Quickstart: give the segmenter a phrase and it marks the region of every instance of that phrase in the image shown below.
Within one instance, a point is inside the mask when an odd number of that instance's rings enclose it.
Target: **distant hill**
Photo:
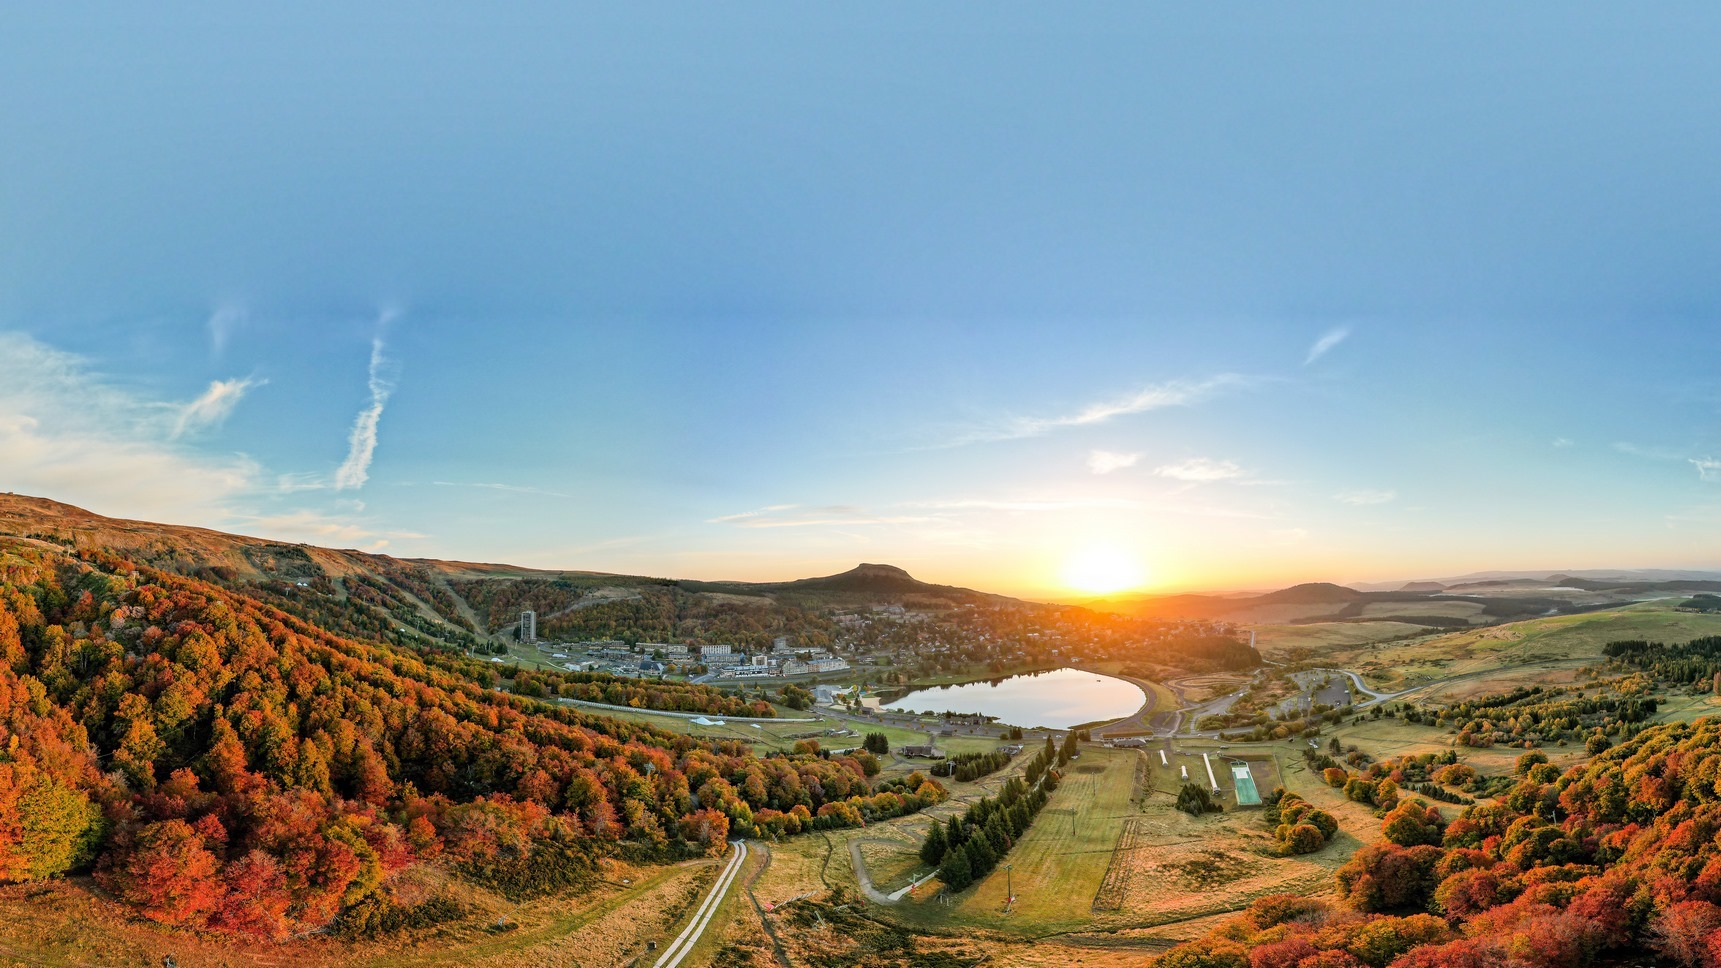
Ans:
[[[189,527],[109,518],[49,499],[0,494],[0,533],[63,547],[102,547],[157,568],[249,589],[247,594],[283,607],[320,608],[317,619],[354,635],[391,635],[466,643],[473,636],[508,634],[526,607],[540,614],[540,627],[579,635],[610,627],[646,629],[715,621],[717,630],[775,625],[792,631],[808,629],[805,610],[887,604],[936,609],[968,604],[1033,604],[958,586],[923,583],[898,566],[868,562],[840,574],[780,582],[707,581],[428,559],[401,559],[349,549],[332,549]],[[1075,603],[1093,609],[1150,618],[1211,620],[1255,624],[1389,620],[1437,628],[1468,626],[1542,615],[1572,612],[1676,593],[1721,591],[1721,573],[1664,571],[1481,572],[1446,580],[1419,580],[1388,587],[1312,582],[1258,594],[1198,594],[1122,596]],[[770,610],[770,621],[733,618],[734,609]]]
[[[1090,602],[1090,607],[1136,616],[1164,619],[1200,619],[1247,624],[1292,624],[1387,621],[1437,628],[1469,627],[1545,615],[1574,613],[1679,593],[1721,591],[1721,582],[1686,579],[1657,581],[1603,580],[1560,575],[1538,578],[1510,577],[1479,578],[1455,584],[1426,580],[1403,583],[1394,588],[1365,590],[1327,582],[1304,583],[1264,594],[1223,596],[1190,594],[1114,598]]]
[[[1256,604],[1325,604],[1351,602],[1366,598],[1369,594],[1337,584],[1322,582],[1300,584],[1258,596],[1251,601]]]
[[[904,569],[888,564],[863,563],[848,571],[835,575],[775,583],[681,581],[678,585],[689,590],[723,592],[806,602],[815,601],[832,604],[910,604],[917,600],[941,602],[947,604],[1016,602],[1012,598],[954,586],[932,584],[917,580]]]
[[[840,574],[774,583],[688,580],[433,559],[406,559],[348,549],[333,549],[183,526],[112,518],[48,499],[0,494],[0,533],[60,548],[102,548],[162,570],[218,582],[260,600],[297,611],[345,634],[469,644],[474,636],[511,635],[523,608],[536,611],[543,634],[600,635],[613,626],[655,636],[654,630],[689,626],[740,638],[756,627],[816,636],[821,626],[806,615],[805,609],[895,604],[913,608],[945,608],[962,604],[1015,603],[1015,599],[964,588],[922,582],[893,564],[865,563]],[[736,608],[769,610],[768,619],[735,617]]]

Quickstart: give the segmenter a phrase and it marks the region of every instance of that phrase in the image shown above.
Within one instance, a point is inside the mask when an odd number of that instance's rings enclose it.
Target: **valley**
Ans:
[[[82,965],[173,956],[179,964],[796,965],[1134,965],[1189,944],[1265,897],[1340,898],[1338,874],[1380,840],[1382,808],[1356,778],[1382,763],[1445,761],[1452,775],[1404,771],[1390,804],[1421,797],[1446,825],[1461,820],[1472,802],[1505,804],[1526,749],[1539,751],[1555,774],[1577,769],[1633,736],[1696,722],[1721,710],[1709,682],[1662,682],[1621,664],[1618,641],[1699,642],[1721,635],[1721,615],[1646,588],[1644,600],[1447,631],[1404,629],[1372,618],[1248,626],[1108,617],[916,583],[882,567],[740,597],[645,579],[424,564],[305,547],[291,554],[239,537],[148,529],[9,498],[11,536],[0,553],[20,640],[12,661],[71,703],[91,701],[78,666],[47,666],[42,644],[65,631],[87,655],[107,641],[136,642],[130,603],[149,581],[281,623],[358,661],[387,663],[423,688],[456,689],[523,725],[550,718],[597,741],[635,744],[631,765],[603,767],[599,782],[617,808],[573,805],[549,771],[496,780],[490,792],[445,790],[418,836],[428,846],[377,867],[377,921],[311,921],[315,886],[284,881],[279,923],[257,930],[223,913],[137,913],[113,862],[72,859],[60,877],[23,877],[0,891],[0,951],[24,964]],[[774,640],[807,636],[854,663],[845,673],[779,681],[733,681],[669,661],[657,675],[570,672],[552,660],[586,651],[665,655],[644,640],[522,641],[505,616],[524,602],[550,617],[638,606],[663,595],[728,596],[653,633],[693,648],[722,637],[766,655]],[[169,735],[162,694],[120,717],[157,723],[156,755],[191,771],[128,765],[126,775],[90,773],[85,796],[109,814],[187,815],[147,789],[215,806],[224,831],[258,830],[263,800],[219,805],[223,780],[184,730]],[[1108,717],[1077,723],[1012,722],[1007,707],[940,709],[938,683],[1013,683],[1030,692],[1060,680],[1029,674],[1049,659],[1083,682],[1111,681],[1135,696]],[[953,887],[923,855],[928,835],[1049,771],[1043,807],[1002,852],[973,883]],[[361,807],[396,824],[422,807],[359,787],[367,748],[393,762],[401,739],[379,734],[350,753],[332,744],[322,809],[335,819]],[[530,824],[551,822],[577,839],[604,837],[566,883],[511,887],[515,862],[552,848]],[[844,777],[847,793],[788,812],[780,792],[745,787],[794,763],[800,779]],[[467,812],[488,802],[524,825],[514,848],[464,839]],[[1265,816],[1294,801],[1331,819],[1296,850]],[[244,751],[242,777],[297,777],[301,767]],[[409,605],[425,623],[393,626],[370,648],[332,637],[400,619]],[[1487,718],[1486,710],[1556,702],[1567,719]],[[98,539],[183,572],[138,573]],[[1608,698],[1623,688],[1645,700],[1624,720]],[[447,783],[402,761],[386,778]],[[24,764],[68,755],[35,739]],[[690,774],[681,797],[698,790],[698,810],[660,782]],[[335,634],[305,622],[345,608]],[[106,660],[135,677],[145,654]],[[931,686],[904,709],[888,709],[890,698]],[[303,750],[328,741],[301,720]],[[54,588],[96,590],[81,607]],[[96,741],[132,758],[129,737]],[[184,645],[149,662],[185,662]],[[712,781],[702,758],[727,758]],[[70,624],[30,625],[66,610]],[[1237,663],[1252,638],[1260,659]],[[665,810],[654,827],[637,808]]]

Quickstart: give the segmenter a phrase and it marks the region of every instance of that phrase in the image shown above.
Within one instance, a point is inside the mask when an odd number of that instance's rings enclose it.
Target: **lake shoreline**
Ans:
[[[964,716],[983,717],[988,723],[1019,728],[1062,731],[1097,722],[1110,723],[1136,716],[1153,707],[1153,692],[1132,678],[1065,665],[1056,667],[981,678],[962,683],[943,684],[913,689],[881,706],[881,711],[899,715]]]

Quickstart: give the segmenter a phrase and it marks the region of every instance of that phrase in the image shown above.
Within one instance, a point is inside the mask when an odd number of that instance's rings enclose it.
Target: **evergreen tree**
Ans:
[[[972,875],[976,879],[983,877],[992,870],[997,861],[997,856],[984,834],[970,839],[964,847],[969,859]]]
[[[943,825],[935,822],[932,825],[928,835],[920,850],[919,855],[923,862],[929,865],[936,866],[941,862],[948,848],[948,842]]]
[[[938,876],[951,891],[960,891],[972,881],[972,871],[969,859],[965,849],[948,849],[939,866]]]

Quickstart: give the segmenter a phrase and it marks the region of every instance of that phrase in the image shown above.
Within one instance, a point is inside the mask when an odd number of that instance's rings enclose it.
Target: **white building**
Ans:
[[[530,643],[537,641],[536,620],[536,613],[531,610],[525,610],[521,612],[519,637],[521,642]]]
[[[735,665],[719,673],[724,678],[761,678],[773,675],[773,670],[766,666],[752,665]]]
[[[718,655],[727,655],[732,653],[732,646],[728,644],[719,644],[715,645],[700,645],[701,655],[707,657]]]
[[[821,658],[810,661],[807,665],[813,673],[824,673],[845,671],[850,669],[849,662],[839,658]]]

